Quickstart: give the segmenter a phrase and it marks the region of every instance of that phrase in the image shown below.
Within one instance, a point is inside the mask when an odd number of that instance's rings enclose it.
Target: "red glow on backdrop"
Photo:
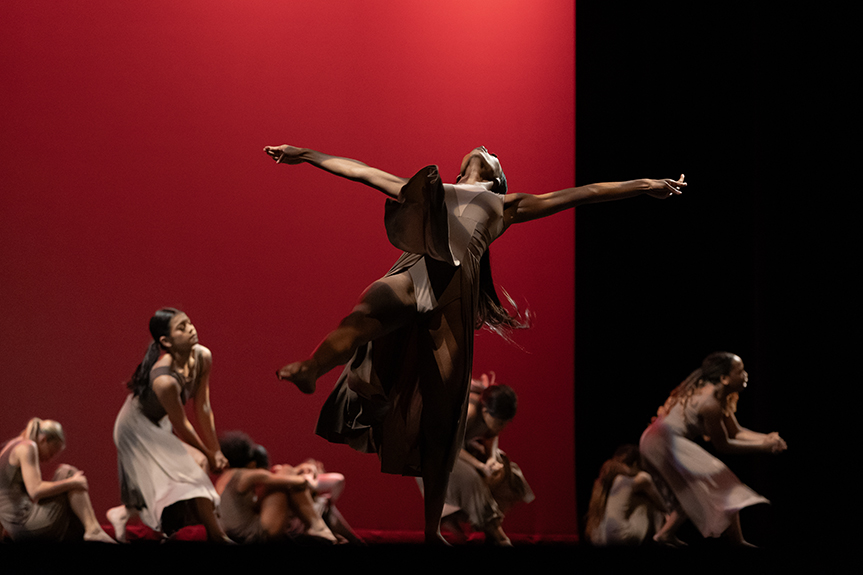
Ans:
[[[352,306],[365,286],[385,273],[399,253],[385,240],[382,194],[304,166],[277,166],[262,153],[263,145],[291,143],[353,157],[405,177],[429,163],[438,163],[445,180],[454,180],[463,153],[480,144],[499,154],[513,191],[540,193],[574,184],[574,2],[560,1],[313,2],[303,3],[185,1],[64,3],[14,0],[4,4],[5,33],[0,36],[3,80],[0,222],[3,400],[0,433],[4,439],[18,433],[31,415],[57,419],[65,425],[69,444],[61,458],[85,470],[99,517],[120,499],[111,426],[126,394],[123,386],[148,345],[147,321],[155,309],[167,305],[186,310],[215,358],[211,392],[218,430],[243,429],[268,448],[276,461],[297,462],[311,455],[348,477],[340,508],[355,528],[420,529],[423,506],[414,479],[379,474],[377,458],[327,443],[312,433],[317,414],[337,373],[322,378],[317,395],[308,397],[275,380],[274,369],[306,355]],[[500,444],[523,469],[538,499],[511,512],[505,527],[512,533],[572,533],[576,530],[573,437],[574,216],[570,213],[510,230],[491,250],[497,283],[535,314],[534,328],[515,337],[522,350],[486,333],[478,333],[474,374],[492,370],[520,394],[520,412]]]

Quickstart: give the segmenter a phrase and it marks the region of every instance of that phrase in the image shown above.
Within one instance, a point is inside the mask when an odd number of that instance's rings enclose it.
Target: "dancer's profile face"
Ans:
[[[198,343],[198,336],[195,328],[188,316],[185,313],[181,312],[174,315],[169,322],[169,334],[163,337],[165,344],[178,350],[190,349],[193,345]]]
[[[723,383],[728,386],[730,391],[740,391],[746,387],[748,382],[748,374],[745,370],[744,364],[739,357],[735,357],[728,375],[722,377]]]
[[[484,408],[483,407],[482,412],[483,419],[486,426],[494,435],[498,435],[500,433],[507,427],[511,420],[505,420],[492,416],[488,409]]]

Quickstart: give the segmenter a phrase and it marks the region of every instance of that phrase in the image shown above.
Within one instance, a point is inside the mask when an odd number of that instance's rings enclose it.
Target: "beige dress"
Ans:
[[[119,477],[122,502],[128,507],[137,509],[144,524],[156,531],[162,531],[162,512],[172,504],[197,498],[210,499],[218,507],[219,497],[208,476],[191,455],[187,447],[173,432],[171,422],[152,390],[152,380],[162,375],[171,375],[177,379],[182,389],[181,398],[184,403],[194,395],[200,382],[201,351],[197,345],[195,349],[196,357],[195,368],[187,380],[167,368],[153,368],[150,375],[150,387],[140,396],[129,395],[116,419],[114,430],[114,441],[117,448]]]
[[[646,429],[641,438],[640,449],[641,456],[663,495],[672,492],[674,501],[668,501],[672,508],[679,506],[705,537],[719,537],[730,525],[732,516],[742,508],[759,503],[768,503],[767,499],[758,494],[741,482],[727,466],[694,442],[705,435],[704,425],[698,413],[699,404],[708,398],[704,395],[693,395],[685,405],[678,401],[665,416],[657,419]]]

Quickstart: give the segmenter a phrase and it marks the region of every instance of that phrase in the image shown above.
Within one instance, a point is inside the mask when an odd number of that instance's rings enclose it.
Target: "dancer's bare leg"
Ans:
[[[227,535],[222,528],[215,514],[215,508],[212,501],[207,498],[195,498],[194,500],[199,517],[207,532],[208,541],[216,543],[223,543],[232,544],[234,543]]]
[[[424,488],[424,538],[426,543],[437,544],[448,544],[443,537],[440,530],[440,523],[449,479],[449,475],[444,468],[445,450],[436,446],[423,451],[423,471],[422,475]]]
[[[292,508],[296,514],[303,522],[307,526],[306,534],[327,539],[337,543],[337,539],[316,510],[314,506],[314,502],[309,489],[297,490],[289,492],[288,500]]]
[[[260,514],[261,525],[270,538],[276,538],[284,536],[288,527],[291,517],[291,513],[287,493],[283,491],[271,491],[261,499]]]
[[[96,517],[88,492],[84,490],[75,490],[68,492],[68,501],[73,512],[83,524],[85,533],[83,537],[84,541],[88,541],[117,544],[117,542],[106,533],[102,528]]]
[[[730,525],[723,534],[727,538],[734,544],[736,545],[748,547],[756,547],[756,546],[746,541],[743,537],[740,521],[739,512],[736,512],[732,517]]]
[[[365,545],[365,543],[353,530],[332,502],[329,503],[325,521],[335,535],[342,537],[350,543],[360,545]]]
[[[407,271],[393,276],[389,276],[375,282],[364,292],[351,314],[344,318],[338,327],[327,336],[309,359],[289,364],[277,371],[277,378],[292,381],[304,393],[310,394],[315,391],[317,379],[335,367],[346,363],[352,356],[358,347],[386,334],[407,323],[416,312],[416,303],[412,279]]]
[[[674,510],[669,513],[663,526],[653,537],[656,542],[665,545],[673,547],[679,547],[684,546],[687,544],[676,537],[676,533],[680,526],[687,520],[687,516],[682,511]]]
[[[303,522],[307,529],[307,534],[335,542],[337,539],[326,525],[319,513],[315,509],[309,488],[307,488],[298,490],[272,490],[262,499],[260,515],[261,524],[270,537],[278,537],[285,534],[291,517],[296,516]],[[274,473],[288,475],[292,473],[292,468],[285,466]]]
[[[108,543],[118,543],[101,528],[92,506],[88,491],[84,489],[76,489],[67,492],[65,495],[72,511],[76,517],[80,520],[84,530],[83,540]],[[54,474],[54,480],[60,480],[70,478],[76,475],[83,475],[83,473],[73,466],[66,464],[60,464]]]

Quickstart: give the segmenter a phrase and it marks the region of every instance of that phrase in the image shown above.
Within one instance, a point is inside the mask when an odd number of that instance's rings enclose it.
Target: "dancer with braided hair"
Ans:
[[[768,501],[742,483],[724,464],[694,442],[698,438],[707,437],[718,451],[725,453],[779,453],[787,448],[786,442],[775,432],[767,434],[755,432],[740,426],[734,413],[738,394],[747,386],[748,375],[739,356],[726,352],[715,352],[706,357],[700,368],[695,370],[676,388],[658,412],[658,416],[641,436],[640,447],[642,457],[673,509],[662,528],[653,538],[658,542],[673,545],[682,543],[676,538],[676,530],[689,518],[705,537],[727,536],[734,544],[748,545],[741,532],[739,513],[741,508]]]
[[[436,166],[426,166],[410,179],[399,177],[354,160],[287,145],[263,148],[278,164],[310,164],[332,174],[365,184],[387,195],[385,225],[390,242],[404,252],[386,276],[369,286],[352,312],[329,334],[308,359],[289,364],[277,371],[278,378],[292,381],[303,393],[314,393],[317,378],[339,365],[348,364],[322,410],[316,432],[332,442],[346,443],[360,451],[379,454],[383,472],[423,477],[426,542],[441,542],[440,521],[450,471],[461,448],[470,383],[474,330],[484,325],[498,333],[527,324],[501,306],[493,285],[488,248],[510,225],[542,218],[579,205],[626,198],[646,194],[662,199],[682,193],[683,179],[641,180],[588,185],[539,195],[507,192],[507,184],[498,158],[483,147],[474,148],[464,157],[456,184],[443,184]]]

